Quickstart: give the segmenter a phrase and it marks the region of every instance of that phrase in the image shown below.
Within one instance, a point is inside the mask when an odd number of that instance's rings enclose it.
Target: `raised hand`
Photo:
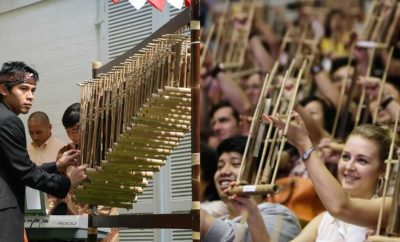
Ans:
[[[86,165],[82,165],[78,167],[73,167],[69,176],[71,183],[71,189],[73,189],[82,183],[87,179],[86,170]]]
[[[291,144],[296,147],[300,154],[305,153],[303,152],[308,149],[313,145],[310,139],[304,122],[300,116],[297,112],[293,111],[292,116],[293,120],[289,124],[287,132],[287,141]],[[279,115],[267,115],[263,114],[263,119],[268,122],[272,122],[275,127],[281,130],[284,130],[286,125],[286,121],[282,119]]]
[[[75,149],[71,149],[73,150],[69,150],[63,153],[60,158],[56,161],[56,164],[58,171],[64,171],[70,166],[76,166],[77,164],[77,160],[80,154],[80,151]]]

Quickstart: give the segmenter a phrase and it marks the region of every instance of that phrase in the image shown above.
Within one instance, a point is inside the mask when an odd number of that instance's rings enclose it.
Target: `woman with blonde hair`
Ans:
[[[289,124],[287,136],[288,142],[295,146],[301,155],[319,197],[327,210],[313,219],[293,241],[317,241],[321,242],[333,241],[338,242],[343,241],[360,242],[365,240],[368,230],[376,228],[378,221],[382,198],[378,196],[383,185],[383,180],[385,172],[385,161],[388,157],[392,139],[390,131],[381,127],[369,124],[360,125],[354,129],[348,137],[338,163],[338,180],[330,173],[312,145],[303,121],[299,115],[293,112],[294,121]],[[285,129],[286,122],[276,116],[269,116],[265,115],[264,119],[272,123],[279,129]],[[384,204],[383,227],[387,224],[391,207],[392,197],[387,197]],[[242,196],[236,199],[237,205],[243,209],[248,209],[249,205]],[[268,241],[269,236],[267,233],[263,242]]]

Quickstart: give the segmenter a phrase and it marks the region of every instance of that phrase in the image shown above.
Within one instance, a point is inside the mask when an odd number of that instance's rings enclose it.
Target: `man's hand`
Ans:
[[[71,149],[73,150],[69,150],[63,153],[60,158],[56,161],[57,170],[60,171],[65,171],[68,167],[72,165],[76,166],[77,164],[77,160],[80,154],[80,151],[75,149]]]
[[[82,165],[78,167],[73,167],[69,176],[71,182],[71,186],[70,189],[74,189],[84,181],[87,179],[86,170],[86,165]]]

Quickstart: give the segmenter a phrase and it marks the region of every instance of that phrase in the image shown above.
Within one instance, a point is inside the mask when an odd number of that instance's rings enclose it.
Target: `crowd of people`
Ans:
[[[393,128],[400,105],[399,81],[400,47],[400,19],[393,17],[387,24],[396,27],[387,47],[373,49],[358,44],[373,1],[339,1],[335,4],[328,1],[298,1],[294,3],[270,3],[231,1],[202,1],[203,58],[201,65],[201,132],[202,152],[201,156],[202,184],[201,221],[201,241],[363,241],[377,228],[380,206],[385,200],[382,228],[388,227],[391,210],[391,196],[382,198],[386,167],[385,160],[389,159],[389,149],[393,146],[393,159],[397,159],[398,137]],[[277,184],[292,180],[300,185],[311,184],[315,198],[306,205],[300,199],[291,201],[298,206],[310,206],[302,210],[313,210],[310,216],[304,217],[285,201],[279,201],[290,208],[280,207],[270,195],[261,196],[227,195],[229,188],[236,185],[246,143],[250,130],[252,122],[263,122],[283,131],[287,128],[287,143],[280,159]],[[262,120],[253,121],[253,116],[260,98],[266,75],[274,71],[274,64],[278,63],[277,79],[286,69],[291,49],[282,47],[287,41],[285,34],[288,30],[297,27],[304,30],[306,26],[310,27],[312,34],[308,43],[315,43],[310,67],[305,69],[292,112],[293,120],[289,123],[279,115],[265,114]],[[235,65],[218,54],[224,51],[222,43],[238,41],[233,35],[222,41],[224,28],[229,25],[242,34],[247,32],[247,41],[244,59],[240,61],[240,65]],[[272,100],[279,90],[281,81],[276,85],[271,85],[264,95]],[[378,1],[382,11],[393,11],[396,1]],[[292,82],[283,88],[284,95],[291,96]],[[297,38],[304,40],[308,37],[304,35]],[[390,59],[390,46],[394,50]],[[253,13],[251,9],[252,4],[256,5]],[[296,195],[302,197],[300,190]],[[385,12],[386,16],[394,16]]]

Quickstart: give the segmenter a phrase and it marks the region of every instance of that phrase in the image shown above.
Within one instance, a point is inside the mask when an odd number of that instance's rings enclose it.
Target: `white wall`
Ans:
[[[10,5],[5,2],[14,2],[14,0],[1,0],[0,11],[0,28],[3,32],[0,36],[0,64],[12,60],[21,60],[34,67],[39,73],[40,77],[34,103],[30,113],[39,110],[47,112],[53,125],[53,132],[56,137],[69,141],[62,126],[61,120],[64,110],[71,104],[79,101],[79,87],[75,84],[91,77],[91,63],[98,58],[99,49],[101,36],[99,30],[101,19],[98,10],[102,8],[96,5],[104,1],[92,0],[81,0],[23,1],[31,4],[27,5],[20,3],[14,10],[10,10]],[[25,121],[29,115],[21,115],[21,118]],[[29,142],[30,138],[27,132]]]

